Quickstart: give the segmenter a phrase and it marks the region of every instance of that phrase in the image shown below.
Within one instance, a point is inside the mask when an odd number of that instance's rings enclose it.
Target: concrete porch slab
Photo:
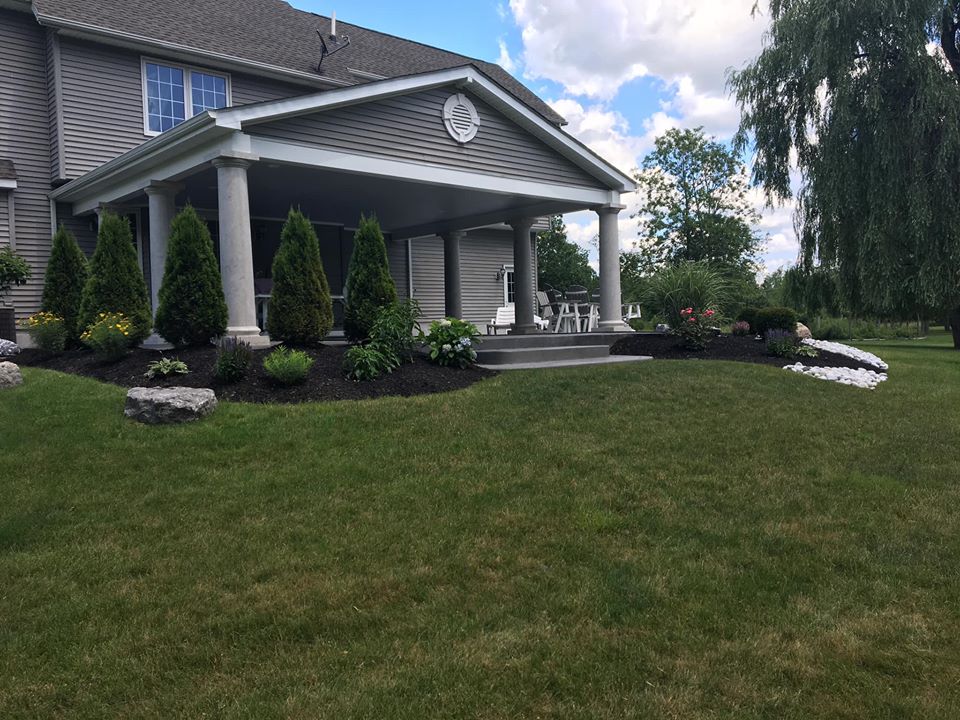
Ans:
[[[486,369],[502,371],[511,370],[526,370],[549,369],[632,363],[653,360],[650,356],[607,356],[600,358],[561,360],[491,365],[480,364],[479,367]]]

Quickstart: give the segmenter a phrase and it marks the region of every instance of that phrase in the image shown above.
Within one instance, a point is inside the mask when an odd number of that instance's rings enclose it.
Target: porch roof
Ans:
[[[75,214],[89,212],[102,203],[120,202],[137,195],[154,181],[182,181],[206,170],[214,157],[229,156],[256,161],[268,166],[292,166],[330,173],[345,173],[401,183],[428,185],[487,197],[477,204],[478,211],[459,219],[478,226],[522,214],[542,215],[619,204],[621,194],[636,189],[634,180],[532,110],[473,67],[461,67],[310,94],[305,96],[205,112],[52,192],[52,200],[73,203]],[[446,86],[465,88],[596,181],[593,187],[513,178],[420,162],[406,161],[270,140],[266,141],[245,132],[266,123],[429,90]],[[408,228],[426,231],[444,229],[417,222]],[[453,230],[455,217],[444,221]],[[504,203],[488,202],[497,195]]]

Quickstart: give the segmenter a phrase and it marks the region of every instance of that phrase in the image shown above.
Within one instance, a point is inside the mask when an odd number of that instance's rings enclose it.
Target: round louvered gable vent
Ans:
[[[448,132],[454,140],[461,144],[466,144],[475,138],[479,130],[480,120],[476,108],[470,99],[461,93],[452,96],[446,101],[443,111],[443,120]]]

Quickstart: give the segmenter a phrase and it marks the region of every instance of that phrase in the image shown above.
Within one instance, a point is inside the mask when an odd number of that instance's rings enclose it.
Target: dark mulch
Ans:
[[[817,358],[801,358],[794,360],[771,356],[766,351],[765,343],[750,337],[720,336],[713,339],[705,351],[700,352],[687,350],[679,346],[676,338],[670,335],[649,333],[638,333],[618,340],[611,350],[612,355],[626,355],[651,356],[656,359],[683,360],[691,359],[708,360],[724,360],[771,365],[781,367],[798,362],[808,366],[860,368],[879,371],[877,367],[838,354],[821,351]]]
[[[278,387],[263,370],[262,362],[268,350],[255,351],[247,378],[235,384],[221,384],[213,377],[217,351],[213,346],[160,352],[155,350],[136,349],[119,362],[104,363],[88,351],[74,350],[50,358],[35,350],[25,350],[15,358],[18,364],[85,376],[125,387],[155,387],[176,386],[212,388],[221,400],[258,403],[294,403],[320,401],[367,399],[388,396],[408,396],[445,392],[464,388],[498,373],[477,368],[464,370],[437,366],[421,356],[391,373],[369,382],[355,383],[344,378],[342,369],[343,357],[347,347],[338,345],[324,345],[307,351],[315,360],[305,384],[289,387]],[[191,373],[166,380],[150,380],[143,376],[150,362],[164,356],[181,359],[188,365]]]

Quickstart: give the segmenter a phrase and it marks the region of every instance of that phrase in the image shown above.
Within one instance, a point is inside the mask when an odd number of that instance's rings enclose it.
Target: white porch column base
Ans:
[[[623,206],[610,205],[598,209],[599,223],[600,289],[599,331],[604,332],[632,332],[631,328],[622,320],[622,305],[620,267],[620,250],[618,216]]]
[[[462,292],[460,248],[462,239],[467,235],[464,231],[449,231],[442,235],[444,246],[445,317],[462,319]]]
[[[252,246],[247,170],[250,165],[249,161],[236,158],[222,157],[214,160],[212,164],[217,169],[218,179],[220,261],[223,286],[228,310],[228,326],[225,335],[240,338],[256,346],[264,346],[270,343],[268,338],[262,338],[256,320]]]
[[[514,270],[515,322],[511,328],[510,333],[516,335],[536,334],[540,332],[539,328],[534,324],[534,283],[532,265],[531,231],[535,218],[518,218],[509,222],[514,232]]]

